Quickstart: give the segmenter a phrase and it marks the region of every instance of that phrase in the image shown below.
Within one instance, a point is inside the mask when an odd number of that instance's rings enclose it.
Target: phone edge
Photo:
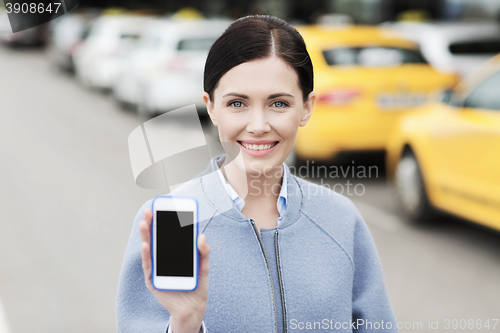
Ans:
[[[150,242],[150,253],[152,265],[151,275],[152,283],[153,287],[158,290],[165,291],[192,291],[196,289],[198,285],[199,279],[199,253],[197,244],[199,235],[199,207],[198,202],[194,197],[164,195],[160,195],[153,198],[151,205],[152,214],[152,218],[150,232],[151,241]],[[154,265],[153,242],[153,229],[154,207],[154,201],[159,198],[182,198],[192,200],[196,203],[196,234],[195,245],[196,265],[197,269],[196,270],[196,276],[195,285],[193,289],[165,289],[157,288],[154,283]]]

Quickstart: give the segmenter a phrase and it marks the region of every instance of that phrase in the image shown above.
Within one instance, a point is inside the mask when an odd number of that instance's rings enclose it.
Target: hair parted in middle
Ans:
[[[299,80],[298,84],[303,94],[304,103],[308,98],[308,94],[313,90],[313,67],[303,39],[299,32],[291,25],[283,20],[276,17],[265,15],[251,15],[240,18],[232,23],[211,47],[205,64],[204,75],[204,91],[208,93],[212,103],[214,99],[213,93],[221,77],[232,68],[249,61],[266,58],[273,55],[282,59],[296,71]]]

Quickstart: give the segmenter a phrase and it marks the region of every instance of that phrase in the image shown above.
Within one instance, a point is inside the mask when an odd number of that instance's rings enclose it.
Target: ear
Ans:
[[[316,97],[316,93],[313,91],[309,93],[307,101],[305,101],[304,106],[304,111],[305,111],[300,121],[299,126],[305,126],[306,124],[309,120],[312,114],[313,109]]]
[[[217,127],[217,121],[215,115],[214,108],[214,104],[210,99],[209,93],[205,92],[203,94],[203,100],[206,105],[207,111],[210,118],[215,127],[216,125]]]

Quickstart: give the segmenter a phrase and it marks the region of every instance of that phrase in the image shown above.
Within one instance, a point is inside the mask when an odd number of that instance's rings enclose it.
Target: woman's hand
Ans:
[[[145,283],[148,289],[156,298],[159,302],[170,314],[170,325],[173,333],[199,333],[206,309],[208,294],[209,254],[210,250],[203,233],[198,236],[199,264],[199,279],[197,288],[192,291],[164,291],[158,290],[153,287],[151,278],[152,266],[150,249],[151,239],[151,229],[152,213],[151,209],[146,208],[144,212],[144,218],[139,224],[142,242],[142,248],[141,252],[142,264],[145,279]]]

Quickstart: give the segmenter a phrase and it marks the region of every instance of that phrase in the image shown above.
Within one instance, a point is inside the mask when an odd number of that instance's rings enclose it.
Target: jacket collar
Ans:
[[[217,171],[223,163],[225,159],[225,154],[221,154],[213,158],[203,173],[200,179],[202,189],[207,201],[216,211],[215,215],[220,214],[231,219],[244,222],[249,219],[238,210],[224,188]],[[303,196],[302,189],[295,178],[291,173],[285,163],[287,179],[287,210],[278,228],[288,227],[298,219],[303,202]]]

